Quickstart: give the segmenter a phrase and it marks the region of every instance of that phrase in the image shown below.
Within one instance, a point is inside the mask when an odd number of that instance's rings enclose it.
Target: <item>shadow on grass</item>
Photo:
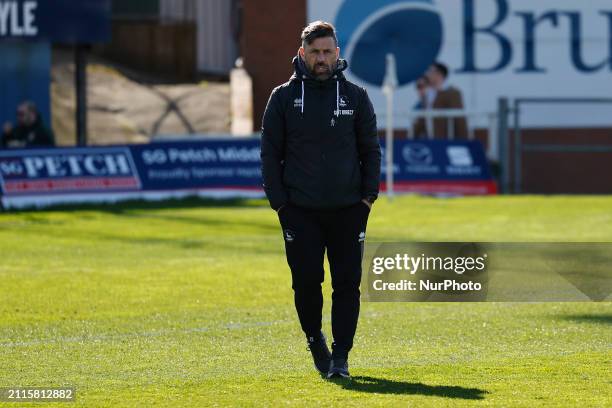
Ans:
[[[361,392],[387,394],[398,394],[415,395],[434,396],[451,398],[477,400],[481,400],[488,391],[476,388],[467,388],[459,386],[429,385],[421,383],[406,382],[390,380],[382,378],[377,378],[366,376],[355,376],[350,379],[335,379],[331,381],[345,389]]]
[[[124,213],[125,211],[147,209],[181,209],[209,207],[224,207],[228,208],[235,207],[267,207],[268,205],[264,199],[248,199],[244,198],[224,199],[219,199],[192,197],[187,198],[158,200],[154,201],[140,200],[128,200],[115,203],[103,203],[56,204],[41,208],[30,207],[21,209],[2,210],[5,212],[20,213],[29,212],[52,212],[77,211],[81,210],[90,211],[99,211],[120,214]]]
[[[578,314],[576,315],[568,315],[562,316],[562,319],[567,320],[585,323],[604,324],[608,324],[608,325],[612,324],[612,314]]]

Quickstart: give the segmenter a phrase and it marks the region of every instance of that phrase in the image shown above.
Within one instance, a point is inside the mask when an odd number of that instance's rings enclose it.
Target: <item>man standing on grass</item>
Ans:
[[[379,190],[381,156],[374,110],[365,89],[346,80],[342,72],[348,67],[346,61],[339,58],[335,28],[329,23],[316,21],[304,28],[301,36],[302,44],[293,62],[295,72],[289,81],[275,88],[270,97],[263,117],[261,153],[264,188],[272,208],[277,211],[283,232],[287,260],[291,270],[296,310],[317,370],[329,378],[337,376],[348,377],[348,354],[352,347],[359,313],[360,297],[361,264],[368,216]],[[332,283],[332,330],[334,342],[330,353],[321,329],[323,299],[321,287],[324,277],[324,255],[326,249],[329,263]]]

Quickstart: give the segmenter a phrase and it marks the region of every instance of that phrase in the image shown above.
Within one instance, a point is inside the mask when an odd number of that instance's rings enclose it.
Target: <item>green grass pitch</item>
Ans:
[[[277,218],[262,199],[226,204],[188,199],[180,202],[54,209],[36,212],[0,213],[0,386],[74,386],[77,390],[76,406],[343,406],[601,406],[612,405],[612,303],[363,303],[351,364],[352,381],[325,381],[315,373],[293,307],[289,273]],[[521,196],[442,199],[406,196],[389,203],[384,197],[376,203],[368,224],[368,241],[575,241],[612,242],[612,197]],[[325,285],[324,331],[329,334],[330,285],[327,273]]]

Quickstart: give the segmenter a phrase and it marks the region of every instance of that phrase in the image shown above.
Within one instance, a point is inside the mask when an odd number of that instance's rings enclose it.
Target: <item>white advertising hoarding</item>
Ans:
[[[612,0],[321,0],[308,0],[307,10],[308,20],[327,20],[337,27],[341,55],[349,61],[348,79],[367,88],[378,113],[385,113],[385,99],[381,89],[385,68],[385,55],[390,52],[395,56],[399,86],[397,90],[395,111],[410,111],[417,101],[414,82],[433,61],[444,62],[451,69],[448,83],[461,89],[466,109],[473,111],[495,111],[499,97],[612,98]],[[596,105],[563,105],[528,106],[521,119],[525,125],[536,127],[612,127],[612,104]],[[472,125],[487,126],[484,121]]]

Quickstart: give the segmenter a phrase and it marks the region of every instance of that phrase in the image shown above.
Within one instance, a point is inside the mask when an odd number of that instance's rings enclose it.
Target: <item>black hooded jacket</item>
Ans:
[[[318,81],[310,75],[302,59],[297,55],[293,60],[295,71],[289,81],[277,87],[272,91],[263,117],[261,151],[263,186],[271,207],[275,210],[288,203],[315,209],[334,209],[354,204],[367,197],[377,198],[380,180],[381,151],[377,134],[376,117],[366,90],[346,80],[342,72],[347,66],[346,60],[339,59],[336,70],[328,80]]]

